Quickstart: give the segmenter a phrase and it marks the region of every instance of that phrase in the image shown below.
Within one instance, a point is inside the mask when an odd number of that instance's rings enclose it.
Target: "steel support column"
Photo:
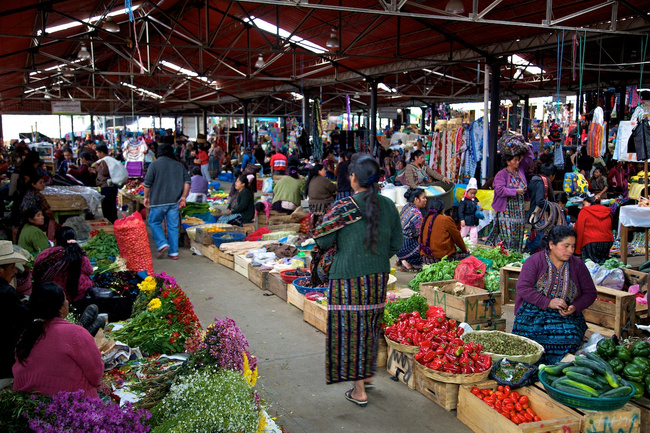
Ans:
[[[208,134],[207,133],[207,108],[204,108],[203,110],[203,114],[202,131],[199,131],[204,134]],[[206,135],[206,139],[207,139],[207,135]]]
[[[90,137],[91,141],[94,141],[95,137],[94,120],[94,116],[91,112],[90,117]]]
[[[528,131],[530,123],[530,115],[529,96],[525,96],[524,99],[524,105],[522,117],[522,134],[527,140]]]
[[[499,169],[496,165],[497,161],[497,147],[499,118],[500,96],[500,63],[491,65],[492,70],[490,96],[491,104],[489,130],[489,153],[490,157],[489,172],[489,177],[493,177]]]
[[[309,93],[307,90],[303,90],[302,109],[302,118],[303,128],[305,128],[307,134],[311,134],[310,122],[310,118]]]
[[[371,92],[369,120],[369,129],[368,144],[371,155],[376,156],[375,147],[377,132],[377,98],[378,82],[374,80],[370,82]]]
[[[420,124],[421,122],[420,134],[424,135],[425,134],[426,126],[426,119],[425,121],[426,116],[427,106],[423,107],[421,107],[422,109],[421,120]]]
[[[243,128],[242,132],[243,146],[244,149],[248,149],[249,146],[248,139],[249,120],[248,113],[248,102],[249,101],[246,100],[242,101],[243,111]]]

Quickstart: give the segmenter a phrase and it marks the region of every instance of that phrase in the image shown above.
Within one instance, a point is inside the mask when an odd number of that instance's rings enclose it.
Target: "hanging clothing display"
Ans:
[[[587,153],[591,156],[596,158],[602,156],[605,152],[607,138],[605,133],[606,129],[606,123],[604,120],[604,113],[602,107],[595,107],[593,117],[591,124],[589,125],[589,129],[587,145]]]

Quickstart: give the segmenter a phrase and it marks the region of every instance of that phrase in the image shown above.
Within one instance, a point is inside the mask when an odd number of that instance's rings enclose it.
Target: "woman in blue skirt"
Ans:
[[[517,296],[515,306],[515,320],[512,333],[537,341],[546,351],[539,362],[546,364],[552,364],[561,360],[566,354],[575,352],[582,344],[587,327],[582,311],[590,306],[596,299],[597,291],[587,268],[581,260],[573,255],[576,243],[576,232],[571,228],[564,226],[555,226],[545,237],[543,241],[545,249],[529,257],[524,263],[517,285]]]

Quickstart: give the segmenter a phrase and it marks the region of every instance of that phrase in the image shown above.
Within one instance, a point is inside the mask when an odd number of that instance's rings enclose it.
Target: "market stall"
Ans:
[[[59,222],[62,216],[84,216],[86,210],[89,210],[92,214],[97,214],[100,208],[103,197],[95,188],[80,186],[46,186],[42,193],[53,211],[56,221]]]

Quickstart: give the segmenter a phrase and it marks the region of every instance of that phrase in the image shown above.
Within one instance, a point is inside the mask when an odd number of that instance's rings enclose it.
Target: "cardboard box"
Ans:
[[[479,288],[453,281],[445,284],[431,283],[424,283],[420,284],[420,291],[422,295],[426,297],[430,305],[442,307],[445,311],[448,318],[454,319],[460,322],[465,322],[469,324],[486,322],[491,319],[500,319],[502,314],[500,297],[502,293],[498,292],[491,293]],[[493,302],[489,301],[492,297]]]

